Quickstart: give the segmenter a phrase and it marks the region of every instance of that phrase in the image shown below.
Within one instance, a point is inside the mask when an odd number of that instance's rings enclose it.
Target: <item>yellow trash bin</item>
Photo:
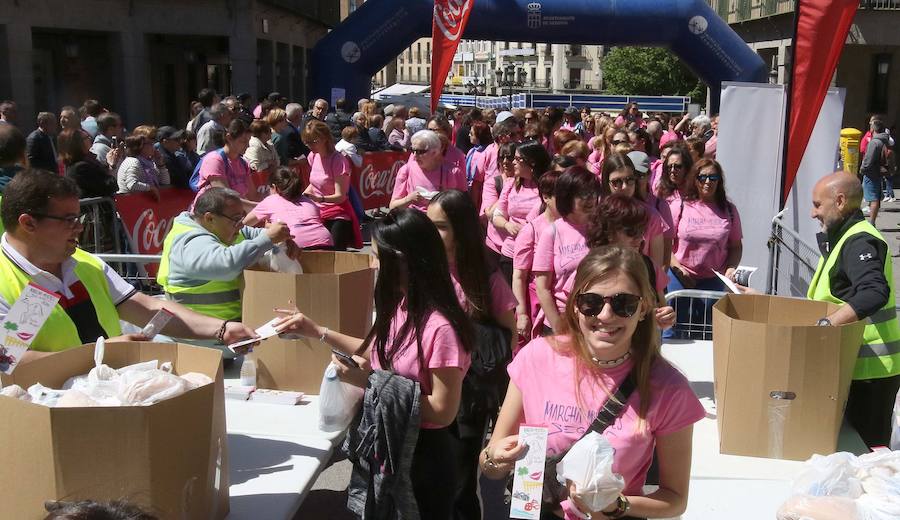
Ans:
[[[859,158],[860,148],[860,142],[863,135],[861,131],[854,128],[843,128],[840,134],[840,148],[841,160],[843,164],[843,170],[854,175],[858,173],[860,157]]]

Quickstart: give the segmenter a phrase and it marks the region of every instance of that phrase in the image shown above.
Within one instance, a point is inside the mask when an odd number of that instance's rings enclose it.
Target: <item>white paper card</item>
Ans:
[[[750,278],[753,273],[757,271],[758,267],[738,266],[735,271],[735,282],[717,271],[713,271],[716,275],[726,286],[731,293],[741,294],[741,292],[737,286],[738,285],[749,287]]]
[[[251,338],[234,343],[227,346],[229,349],[233,351],[237,348],[264,340],[274,336],[278,334],[275,328],[274,323],[280,319],[280,317],[276,317],[265,324],[256,329],[255,333],[260,337],[256,338]]]
[[[23,289],[18,299],[14,302],[0,328],[0,371],[8,374],[12,373],[22,356],[29,348],[34,338],[47,320],[60,298],[59,295],[30,282]]]
[[[164,308],[155,314],[153,318],[148,322],[142,330],[142,335],[147,338],[151,339],[158,334],[161,333],[165,326],[174,316],[171,312]]]
[[[546,427],[523,426],[519,430],[519,444],[529,446],[526,454],[515,463],[514,476],[510,509],[510,518],[539,520],[541,509],[548,431]]]

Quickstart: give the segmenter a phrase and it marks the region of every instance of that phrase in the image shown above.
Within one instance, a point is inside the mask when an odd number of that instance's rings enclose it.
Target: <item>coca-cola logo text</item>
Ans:
[[[463,19],[471,8],[471,0],[444,0],[435,3],[433,18],[435,24],[449,41],[457,41],[462,36],[463,24]]]
[[[135,240],[139,249],[138,253],[143,254],[153,254],[161,252],[165,238],[173,224],[174,218],[168,219],[157,219],[153,209],[148,208],[144,210],[136,221],[132,229],[132,236]]]
[[[360,195],[365,200],[373,197],[384,196],[390,196],[393,190],[395,179],[398,171],[406,162],[402,160],[398,160],[393,163],[389,169],[381,169],[376,171],[374,165],[370,164],[366,165],[360,175]]]

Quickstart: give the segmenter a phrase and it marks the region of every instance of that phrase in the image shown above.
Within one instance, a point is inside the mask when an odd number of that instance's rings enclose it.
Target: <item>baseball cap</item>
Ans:
[[[640,151],[633,151],[627,154],[628,157],[632,162],[637,172],[643,174],[647,174],[650,168],[648,155],[644,152]]]
[[[177,128],[170,126],[161,126],[157,131],[157,137],[158,141],[166,140],[175,138],[175,134],[179,132]]]
[[[385,116],[393,116],[395,111],[395,107],[393,104],[389,104],[384,108],[384,112]]]
[[[496,117],[496,123],[500,123],[512,117],[515,117],[513,113],[509,111],[503,111],[499,113],[498,113]]]

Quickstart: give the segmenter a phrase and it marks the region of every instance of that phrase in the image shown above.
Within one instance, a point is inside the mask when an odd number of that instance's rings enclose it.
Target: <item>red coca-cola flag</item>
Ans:
[[[797,5],[797,24],[794,40],[792,77],[790,81],[790,106],[786,166],[782,197],[782,205],[786,201],[796,176],[829,87],[860,0],[798,0]]]
[[[433,15],[432,44],[431,111],[435,112],[446,78],[451,66],[470,14],[474,0],[435,0]]]

